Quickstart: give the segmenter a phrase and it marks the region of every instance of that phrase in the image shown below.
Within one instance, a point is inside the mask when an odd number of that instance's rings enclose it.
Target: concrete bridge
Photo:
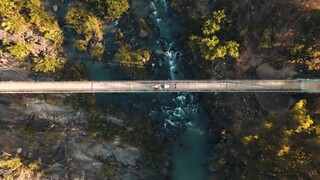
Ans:
[[[295,80],[205,80],[161,81],[75,81],[53,82],[24,82],[12,81],[0,82],[0,93],[123,93],[146,92],[309,92],[320,93],[320,79],[299,79]],[[158,88],[156,87],[166,84],[167,88],[162,87]]]

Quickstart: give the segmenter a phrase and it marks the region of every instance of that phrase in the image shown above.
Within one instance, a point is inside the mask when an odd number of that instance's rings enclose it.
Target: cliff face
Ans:
[[[77,111],[69,106],[63,104],[59,99],[63,99],[63,95],[49,95],[44,98],[40,96],[10,95],[0,95],[0,112],[1,116],[0,127],[0,148],[3,156],[8,154],[11,158],[18,156],[30,162],[37,161],[41,166],[41,171],[44,171],[43,177],[58,179],[79,179],[88,178],[95,179],[102,178],[99,173],[103,167],[103,164],[111,159],[115,159],[119,164],[121,170],[121,174],[126,174],[133,177],[141,177],[131,167],[136,167],[140,157],[140,153],[138,149],[128,146],[121,146],[115,142],[107,143],[94,139],[87,133],[86,129],[88,122],[94,116],[84,111]],[[36,178],[32,175],[30,179]],[[4,169],[0,168],[1,173]],[[0,162],[4,160],[0,158]]]

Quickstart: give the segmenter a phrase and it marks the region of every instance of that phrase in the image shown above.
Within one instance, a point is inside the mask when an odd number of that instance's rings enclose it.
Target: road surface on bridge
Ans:
[[[143,92],[320,92],[320,79],[299,79],[295,80],[203,80],[165,81],[78,81],[48,82],[50,81],[42,82],[30,82],[8,81],[4,81],[0,82],[0,93],[120,93]],[[155,88],[156,85],[163,85],[166,84],[170,86],[166,89],[162,88]]]

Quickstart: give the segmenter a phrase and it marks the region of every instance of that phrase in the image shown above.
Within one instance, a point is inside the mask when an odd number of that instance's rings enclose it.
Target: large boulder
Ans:
[[[274,92],[276,93],[255,93],[256,97],[257,100],[261,107],[267,111],[271,112],[272,111],[283,112],[288,111],[291,106],[295,103],[295,100],[293,99],[291,94],[285,93],[278,93]],[[293,67],[288,67],[281,69],[278,70],[273,67],[270,64],[266,63],[261,65],[256,69],[256,73],[260,79],[284,79],[293,78],[297,73],[295,72]]]
[[[137,163],[140,159],[140,153],[138,149],[131,147],[125,148],[117,147],[116,145],[108,144],[100,144],[98,145],[89,147],[91,148],[87,150],[88,154],[95,157],[99,157],[99,159],[103,159],[105,160],[109,158],[107,157],[113,156],[117,161],[123,165],[130,166],[137,166]]]

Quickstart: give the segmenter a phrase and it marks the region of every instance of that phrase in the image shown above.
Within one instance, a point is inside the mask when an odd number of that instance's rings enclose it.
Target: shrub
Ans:
[[[73,7],[69,9],[68,10],[65,17],[66,22],[75,30],[78,35],[83,35],[85,38],[86,42],[88,42],[93,38],[99,41],[101,41],[103,38],[102,26],[100,20],[95,16],[91,13],[82,8],[78,7]]]
[[[1,24],[2,27],[4,27],[4,30],[9,32],[12,33],[18,33],[22,31],[24,26],[28,25],[27,24],[27,23],[22,15],[16,12],[9,15],[8,15],[3,18],[3,22]]]
[[[0,159],[0,169],[4,169],[1,174],[1,177],[5,179],[18,179],[22,177],[26,178],[27,179],[40,179],[43,173],[39,173],[40,166],[39,162],[33,161],[35,162],[29,162],[25,160],[18,156],[15,157],[3,156]],[[23,175],[23,176],[20,175],[24,174]]]
[[[63,73],[62,74],[62,80],[73,81],[81,81],[85,80],[85,67],[79,63],[77,63],[71,66],[70,65],[66,67]]]
[[[75,48],[80,51],[83,52],[85,52],[87,49],[87,42],[83,40],[76,40],[74,43]]]
[[[111,20],[115,20],[121,17],[121,15],[129,9],[129,5],[128,0],[116,0],[118,1],[112,0],[106,0],[107,6],[107,10],[108,16],[107,18]]]
[[[35,64],[34,71],[37,72],[41,72],[45,73],[54,72],[63,68],[64,64],[59,58],[53,57],[43,57],[45,58],[35,59],[34,60]]]
[[[91,6],[95,7],[95,9],[98,12],[99,16],[103,16],[105,18],[113,21],[121,17],[123,13],[127,11],[129,9],[129,5],[128,0],[102,0],[104,1],[98,0],[87,0],[86,2]]]
[[[9,46],[5,48],[9,51],[10,54],[19,59],[22,60],[30,53],[30,49],[32,45],[31,44],[27,44],[22,41],[17,41],[17,43],[13,45],[9,45]]]
[[[115,160],[108,160],[106,164],[104,164],[102,168],[99,171],[100,176],[107,177],[108,180],[108,176],[112,175],[120,166],[120,164]]]
[[[53,16],[44,11],[42,8],[35,6],[31,7],[30,6],[30,11],[31,11],[29,15],[30,17],[30,22],[36,25],[40,32],[44,33],[44,35],[46,39],[47,40],[57,46],[58,46],[62,45],[63,41],[63,35],[62,31],[59,26],[57,21],[55,20]]]
[[[121,64],[129,66],[134,65],[138,65],[142,66],[145,62],[144,61],[149,59],[150,58],[150,54],[149,50],[145,49],[140,49],[133,51],[130,46],[129,44],[120,44],[120,47],[117,54],[115,56],[115,61],[119,62]]]
[[[100,62],[102,58],[105,50],[105,48],[102,44],[98,43],[95,43],[95,44],[91,46],[90,53],[92,56],[97,57]]]

